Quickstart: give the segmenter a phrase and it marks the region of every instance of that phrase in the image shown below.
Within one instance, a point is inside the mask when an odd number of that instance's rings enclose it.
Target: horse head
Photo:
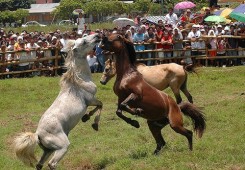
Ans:
[[[111,51],[109,52],[113,52],[117,55],[119,55],[123,52],[127,51],[130,60],[132,64],[133,63],[136,61],[136,54],[133,43],[126,38],[122,35],[115,33],[116,34],[111,34],[102,38],[102,41],[101,41],[99,46],[104,50]]]
[[[80,38],[76,40],[72,49],[73,53],[74,51],[75,56],[80,56],[86,58],[87,55],[86,54],[91,51],[94,47],[96,43],[100,42],[100,36],[97,34],[91,34],[93,35],[89,35],[82,38]],[[79,55],[76,55],[77,54]]]
[[[87,53],[92,50],[96,43],[98,43],[100,40],[100,38],[98,34],[93,34],[82,38],[80,38],[76,40],[68,40],[66,44],[61,50],[61,52],[65,52],[67,53],[71,51],[78,53],[79,53],[79,56],[87,57],[86,56]]]
[[[113,62],[112,59],[108,59],[105,63],[105,68],[104,70],[101,78],[100,81],[101,84],[104,85],[113,77],[116,75],[116,68],[114,60]]]

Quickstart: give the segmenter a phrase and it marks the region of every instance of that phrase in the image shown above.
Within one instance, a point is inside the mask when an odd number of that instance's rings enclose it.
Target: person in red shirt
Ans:
[[[164,51],[164,58],[170,59],[172,56],[172,51],[168,51],[168,50],[172,50],[173,41],[172,40],[172,35],[169,35],[168,31],[164,31],[163,36],[161,40],[161,44],[163,45],[163,49],[167,51]],[[167,61],[170,62],[171,62],[171,60]]]
[[[163,36],[162,26],[158,25],[156,25],[155,29],[156,27],[155,37],[157,45],[156,43],[156,49],[163,49],[163,45],[161,44],[161,40]],[[159,59],[160,58],[164,58],[164,53],[161,51],[157,53]],[[158,64],[160,63],[155,63]]]

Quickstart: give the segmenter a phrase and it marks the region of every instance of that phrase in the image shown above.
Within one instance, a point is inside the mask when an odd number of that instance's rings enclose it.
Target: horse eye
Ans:
[[[105,72],[108,72],[110,70],[107,68],[106,67]]]

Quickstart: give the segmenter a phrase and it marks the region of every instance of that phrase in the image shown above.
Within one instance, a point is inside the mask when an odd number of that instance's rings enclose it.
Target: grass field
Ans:
[[[97,98],[102,100],[104,105],[99,129],[98,133],[91,128],[92,119],[85,123],[81,121],[71,132],[69,136],[71,144],[67,154],[58,165],[58,170],[81,170],[85,169],[128,170],[222,170],[245,170],[245,66],[238,67],[215,68],[210,67],[206,68],[200,68],[198,76],[194,74],[189,74],[188,85],[190,91],[193,96],[195,104],[204,108],[207,121],[207,128],[202,139],[198,139],[194,136],[194,149],[191,153],[188,149],[188,143],[185,137],[176,133],[168,126],[164,128],[162,132],[167,144],[157,157],[152,154],[156,145],[144,119],[137,117],[133,118],[140,122],[141,128],[137,129],[127,124],[115,115],[117,98],[112,90],[114,78],[108,85],[104,86],[99,83],[101,73],[93,74],[93,79],[98,87]],[[32,169],[25,166],[16,158],[11,146],[14,136],[20,132],[25,131],[30,131],[35,132],[39,120],[44,111],[50,106],[56,97],[59,91],[59,81],[60,77],[51,78],[43,77],[35,77],[33,78],[0,80],[0,87],[0,170],[25,170]],[[185,127],[192,129],[191,123],[189,119],[185,118]],[[41,153],[41,149],[37,147],[36,156],[40,157]],[[168,88],[165,92],[173,96],[171,91]],[[187,99],[182,94],[183,100]],[[48,169],[46,163],[44,169]]]

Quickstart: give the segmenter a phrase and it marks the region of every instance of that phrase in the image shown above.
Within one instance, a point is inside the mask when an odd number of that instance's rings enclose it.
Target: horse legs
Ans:
[[[162,148],[166,143],[163,138],[161,133],[161,129],[167,125],[169,123],[168,118],[165,118],[159,121],[152,121],[148,120],[147,123],[150,130],[157,144],[157,146],[154,152],[155,155],[157,155],[160,151]]]
[[[188,130],[187,129],[183,127],[183,118],[180,110],[178,106],[174,101],[173,99],[169,98],[170,99],[169,101],[170,105],[169,112],[169,119],[170,127],[176,132],[185,136],[188,140],[189,145],[189,149],[191,150],[193,149],[192,142],[192,138],[193,134],[192,131]]]
[[[49,162],[48,165],[51,170],[55,170],[58,162],[61,160],[66,153],[70,144],[70,143],[66,135],[64,134],[60,135],[62,136],[58,136],[61,138],[56,139],[56,142],[57,142],[58,139],[59,141],[58,143],[55,143],[57,148],[55,151],[54,155],[53,156]]]
[[[131,93],[123,102],[119,103],[118,103],[121,110],[123,110],[133,115],[136,115],[137,113],[137,109],[133,108],[130,108],[129,106],[130,102],[134,102],[140,99],[139,96],[134,93]],[[138,110],[140,110],[139,108]]]
[[[140,126],[138,122],[139,121],[133,120],[127,117],[122,114],[122,110],[121,109],[117,109],[116,113],[118,117],[119,117],[129,124],[137,128],[141,127]]]
[[[86,114],[82,117],[82,121],[85,122],[90,119],[90,118],[94,113],[98,111],[97,115],[95,116],[94,123],[92,125],[93,129],[97,131],[98,131],[98,125],[100,118],[101,112],[103,105],[104,104],[100,101],[96,99],[95,99],[87,106],[97,106],[87,114]]]
[[[182,99],[180,93],[180,89],[177,87],[172,86],[174,85],[170,85],[170,87],[173,92],[176,99],[177,104],[181,103],[182,101]]]
[[[191,94],[189,92],[186,87],[182,88],[181,86],[181,90],[185,95],[190,103],[193,103],[193,99]],[[178,104],[179,104],[179,103],[178,102]]]
[[[43,165],[48,158],[53,152],[53,150],[46,149],[42,150],[44,151],[42,156],[37,165],[36,166],[36,170],[41,170],[43,166]]]

